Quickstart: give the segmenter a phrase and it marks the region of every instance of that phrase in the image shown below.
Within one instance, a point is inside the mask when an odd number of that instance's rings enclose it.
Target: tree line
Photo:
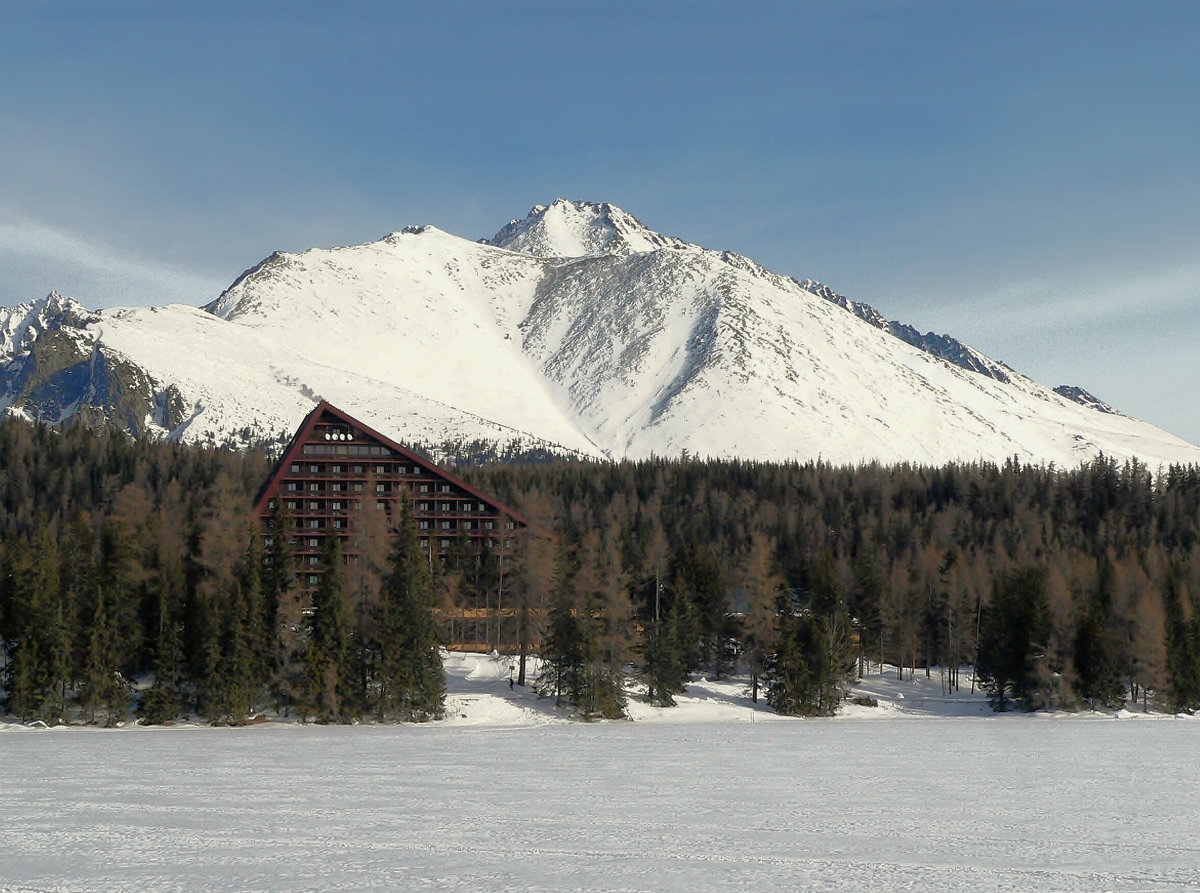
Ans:
[[[1176,465],[1153,473],[1145,465],[1101,456],[1070,470],[1022,463],[958,463],[939,467],[678,460],[491,465],[467,470],[466,475],[553,532],[526,560],[526,576],[550,617],[542,656],[552,662],[551,693],[584,712],[619,713],[624,673],[633,670],[651,702],[670,705],[692,672],[723,676],[741,668],[749,673],[749,695],[757,700],[761,685],[776,710],[825,715],[837,709],[852,676],[886,664],[900,675],[942,673],[947,691],[961,691],[959,668],[972,665],[996,709],[1116,707],[1131,701],[1178,711],[1200,709],[1200,470]]]
[[[312,594],[300,592],[288,538],[261,534],[251,505],[271,466],[265,455],[133,440],[118,432],[93,432],[81,426],[56,428],[10,420],[0,423],[0,692],[6,712],[27,721],[118,723],[133,709],[142,721],[162,724],[193,713],[214,722],[239,723],[266,709],[321,721],[346,721],[370,715],[381,719],[424,719],[440,717],[444,688],[429,566],[411,521],[383,533],[355,566],[342,562],[338,538],[329,537],[319,587]]]
[[[544,461],[484,464],[459,470],[475,484],[521,511],[535,523],[510,560],[457,548],[431,561],[409,523],[385,524],[348,548],[357,560],[346,562],[336,538],[328,538],[318,589],[300,593],[283,517],[262,537],[250,506],[271,465],[268,456],[131,440],[125,435],[7,421],[0,424],[0,687],[5,711],[24,720],[117,722],[132,709],[148,723],[194,714],[219,722],[241,722],[265,709],[322,721],[435,718],[441,714],[444,684],[435,608],[504,608],[515,614],[522,661],[538,643],[537,691],[583,717],[621,717],[629,691],[668,707],[693,675],[747,674],[747,696],[788,713],[827,715],[837,710],[853,676],[887,664],[895,674],[941,673],[948,690],[960,690],[959,667],[972,666],[997,708],[1117,706],[1131,701],[1180,711],[1200,706],[1200,468],[1172,467],[1158,471],[1101,457],[1071,470],[1009,462],[934,467],[657,459],[637,462]]]

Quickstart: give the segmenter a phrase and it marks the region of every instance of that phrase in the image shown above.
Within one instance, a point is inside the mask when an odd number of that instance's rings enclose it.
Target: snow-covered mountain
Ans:
[[[188,441],[241,443],[289,433],[318,398],[325,398],[397,438],[434,447],[450,441],[509,444],[609,457],[690,454],[777,460],[817,458],[838,462],[1026,459],[1072,465],[1097,453],[1162,462],[1200,462],[1200,449],[1146,423],[1120,415],[1080,388],[1047,388],[950,337],[920,333],[816,282],[776,275],[743,256],[703,248],[653,232],[618,207],[559,199],[502,228],[493,239],[470,241],[430,227],[410,227],[365,245],[270,255],[206,307],[125,308],[94,312],[58,295],[0,312],[0,405],[28,416],[58,421],[81,413],[90,421]]]

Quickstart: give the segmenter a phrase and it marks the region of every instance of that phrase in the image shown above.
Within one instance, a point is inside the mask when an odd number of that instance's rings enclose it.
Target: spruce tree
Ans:
[[[331,530],[325,538],[321,562],[322,574],[312,598],[312,612],[309,618],[305,657],[305,691],[307,703],[319,722],[335,722],[349,717],[344,715],[342,701],[347,689],[353,685],[353,675],[349,668],[350,648],[350,623],[343,590],[344,573],[339,536]]]
[[[671,604],[664,612],[660,603],[656,616],[644,622],[642,658],[642,673],[647,686],[647,697],[650,703],[665,707],[675,706],[674,696],[685,692],[689,674],[684,661],[684,647],[679,635],[679,605]]]
[[[182,567],[176,562],[160,569],[153,585],[154,612],[151,620],[152,626],[151,640],[152,654],[151,670],[154,678],[152,686],[140,695],[137,711],[141,723],[148,724],[161,724],[174,720],[181,711],[180,689],[182,664],[182,647],[176,613],[176,600],[182,587]]]
[[[815,710],[814,686],[810,664],[810,656],[812,648],[811,619],[804,616],[793,591],[789,590],[777,593],[774,635],[775,650],[767,660],[765,676],[768,704],[777,712],[784,715],[811,715]]]
[[[1113,566],[1106,556],[1100,561],[1097,589],[1093,596],[1083,607],[1076,625],[1073,646],[1073,661],[1078,679],[1077,694],[1091,704],[1111,708],[1122,707],[1125,702],[1125,687],[1121,677],[1117,645],[1112,629],[1112,602]]]
[[[433,613],[435,603],[430,571],[430,557],[421,547],[408,498],[403,496],[393,536],[388,571],[381,588],[378,655],[380,696],[378,705],[382,717],[412,721],[439,719],[444,715],[445,677],[440,651],[440,630]]]
[[[119,673],[116,654],[117,648],[110,618],[111,606],[105,587],[101,585],[96,587],[94,594],[94,606],[89,625],[83,672],[80,704],[86,721],[113,726],[124,719],[128,708],[129,696],[128,689]]]
[[[1172,561],[1167,569],[1163,594],[1166,617],[1166,668],[1168,676],[1167,699],[1169,709],[1176,713],[1193,713],[1200,708],[1200,612],[1193,609],[1191,618],[1187,616],[1184,602],[1183,569],[1179,561]]]
[[[296,694],[291,665],[297,645],[293,630],[300,625],[300,610],[295,596],[296,583],[293,518],[285,511],[283,498],[276,497],[272,502],[267,537],[263,552],[261,648],[268,684],[275,698],[277,709],[284,711]]]
[[[1039,665],[1045,660],[1047,644],[1051,633],[1051,615],[1045,589],[1045,568],[1038,566],[1025,566],[1002,575],[994,581],[991,599],[983,612],[977,671],[983,687],[988,693],[994,709],[999,712],[1007,710],[1011,699],[1020,702],[1027,709],[1031,709],[1042,694],[1039,687]]]

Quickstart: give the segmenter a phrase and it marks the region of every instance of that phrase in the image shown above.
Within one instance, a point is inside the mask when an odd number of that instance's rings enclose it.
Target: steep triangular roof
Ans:
[[[529,521],[520,514],[452,473],[412,451],[329,403],[323,400],[304,419],[256,500],[255,511],[260,517],[266,513],[268,500],[275,491],[280,480],[291,463],[302,458],[302,449],[316,425],[326,413],[360,433],[386,447],[415,465],[470,494],[526,527],[532,527]]]

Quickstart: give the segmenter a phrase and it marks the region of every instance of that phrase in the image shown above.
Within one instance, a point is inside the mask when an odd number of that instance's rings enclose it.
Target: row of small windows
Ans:
[[[481,513],[493,510],[486,504],[481,502],[431,501],[417,501],[415,510],[420,513],[439,511],[444,512]],[[312,511],[323,510],[324,500],[313,500],[306,503],[303,499],[295,498],[284,499],[284,507],[290,511],[301,511],[307,508]],[[312,494],[322,494],[326,492],[323,485],[318,483],[310,483],[306,492],[302,483],[288,481],[285,486],[285,493],[298,495],[304,492]],[[363,493],[362,484],[356,484],[348,491],[343,484],[333,483],[329,492],[336,493]],[[335,501],[330,504],[334,510],[349,507],[352,503],[354,508],[361,508],[361,501]],[[394,492],[377,483],[375,493],[379,495]],[[270,505],[274,508],[274,500]]]
[[[338,481],[328,482],[329,488],[334,492],[346,492],[350,489],[354,492],[362,492],[365,485],[361,482],[348,483]],[[398,492],[411,489],[402,483],[377,482],[374,487],[377,493],[392,492]],[[445,494],[450,494],[454,492],[451,485],[442,485],[434,489],[428,484],[422,484],[416,489],[421,493],[428,493],[435,492]],[[284,488],[290,492],[299,492],[306,490],[305,481],[287,481]],[[323,492],[327,482],[322,481],[309,481],[307,485],[308,492]],[[478,503],[478,510],[483,511],[487,507],[482,503]],[[470,510],[471,504],[466,502],[462,508]]]
[[[393,455],[392,451],[388,448],[376,445],[357,445],[337,443],[329,444],[304,444],[302,454],[306,456],[343,456],[374,457],[389,457]]]
[[[296,518],[296,529],[324,529],[330,520],[334,529],[350,529],[349,519],[341,517],[331,519],[317,518]],[[440,530],[496,530],[495,522],[490,520],[484,521],[465,521],[460,525],[455,521],[447,520],[440,522]],[[435,522],[421,519],[418,523],[420,531],[433,529]],[[510,521],[506,523],[506,529],[515,530],[515,523]],[[384,510],[385,506],[381,502],[375,507],[379,510]]]
[[[418,466],[399,465],[395,466],[382,464],[370,465],[356,464],[352,465],[332,464],[327,466],[320,464],[307,464],[300,462],[293,462],[290,466],[290,472],[294,474],[308,473],[313,474],[353,474],[362,475],[371,472],[378,474],[420,475],[423,470]],[[450,485],[443,483],[442,487],[448,489]]]
[[[441,538],[438,542],[440,548],[446,549],[451,547],[453,540],[448,538]],[[482,542],[485,548],[494,548],[496,545],[496,541],[490,538]],[[422,549],[429,549],[430,539],[422,537],[420,540],[420,545]],[[512,539],[506,539],[504,542],[504,548],[511,548],[513,543]]]
[[[418,520],[418,529],[422,531],[438,528],[445,530],[496,530],[496,522],[490,520],[482,521],[464,521],[460,523],[453,520],[444,520],[439,523],[431,520]],[[512,530],[516,525],[512,522],[508,522],[507,529]]]

